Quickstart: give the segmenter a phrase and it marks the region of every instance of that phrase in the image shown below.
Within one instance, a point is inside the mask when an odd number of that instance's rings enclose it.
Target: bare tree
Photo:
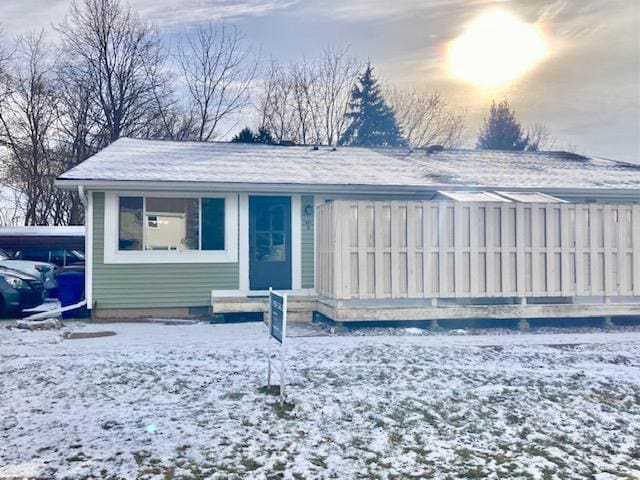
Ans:
[[[327,46],[318,62],[317,69],[317,81],[313,83],[315,88],[313,94],[315,106],[315,112],[317,135],[324,144],[335,145],[346,128],[348,121],[346,114],[348,110],[351,90],[356,80],[358,74],[363,64],[347,54],[349,49],[339,49]]]
[[[47,224],[55,219],[57,213],[54,199],[55,195],[53,181],[58,172],[53,146],[53,136],[57,115],[55,107],[57,100],[54,87],[52,61],[43,38],[43,33],[18,38],[16,54],[11,64],[11,74],[5,77],[5,89],[6,95],[0,106],[0,142],[6,149],[5,166],[8,182],[24,195],[24,223],[28,225]]]
[[[291,91],[291,102],[293,129],[293,140],[297,143],[305,144],[312,143],[320,143],[315,121],[317,113],[317,105],[315,100],[314,93],[318,79],[317,69],[304,59],[301,62],[291,65],[288,74]]]
[[[287,140],[295,140],[295,132],[297,131],[295,114],[292,108],[293,90],[293,86],[290,75],[278,62],[272,60],[264,75],[262,86],[262,92],[259,98],[258,106],[261,117],[260,127],[264,128],[270,132],[276,142]]]
[[[360,64],[347,55],[347,50],[327,48],[320,57],[310,60],[306,59],[284,67],[273,60],[265,71],[258,103],[261,126],[267,128],[276,140],[292,140],[301,144],[313,143],[335,145],[349,122],[345,115],[349,105],[350,92],[356,78]]]
[[[428,93],[423,93],[415,91],[403,91],[391,88],[384,94],[396,114],[396,118],[404,136],[412,147],[424,147],[436,144],[446,147],[456,147],[462,143],[465,125],[465,112],[457,112],[450,108],[438,92]]]
[[[556,148],[556,141],[552,138],[547,126],[541,123],[537,123],[526,129],[529,142],[527,150],[532,151],[551,150]]]
[[[109,143],[124,135],[136,136],[159,116],[156,91],[167,79],[161,75],[158,66],[164,62],[163,49],[155,28],[141,20],[131,8],[122,4],[119,0],[73,0],[67,18],[58,28],[63,40],[63,51],[70,65],[82,72],[90,83],[93,94],[100,108],[100,115],[96,120],[101,124],[105,137],[105,143]]]
[[[222,122],[231,119],[242,111],[249,103],[249,88],[254,80],[258,65],[258,59],[251,57],[249,48],[244,45],[244,38],[237,28],[223,25],[218,27],[211,23],[196,26],[193,32],[185,34],[179,41],[177,56],[188,95],[193,107],[197,124],[197,141],[209,141],[219,136],[218,130]]]

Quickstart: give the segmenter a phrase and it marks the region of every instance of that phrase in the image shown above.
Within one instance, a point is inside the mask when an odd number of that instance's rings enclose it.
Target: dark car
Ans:
[[[79,250],[72,250],[36,248],[26,248],[15,251],[14,259],[37,261],[51,263],[63,269],[83,269],[85,264],[85,255]]]
[[[5,315],[9,313],[15,313],[25,309],[33,308],[40,305],[44,302],[45,292],[43,282],[38,278],[20,271],[7,268],[0,268],[0,315]]]

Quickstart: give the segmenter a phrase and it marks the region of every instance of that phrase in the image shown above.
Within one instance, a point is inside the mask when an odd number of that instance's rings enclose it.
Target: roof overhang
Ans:
[[[65,190],[75,190],[80,186],[90,190],[149,191],[201,192],[205,191],[234,192],[297,193],[338,194],[404,195],[423,195],[432,194],[445,190],[466,191],[507,190],[513,192],[542,192],[550,195],[573,196],[623,197],[640,198],[640,189],[598,188],[574,188],[533,186],[529,187],[513,187],[506,185],[484,186],[436,185],[373,185],[351,184],[300,184],[262,183],[169,181],[106,180],[84,179],[55,179],[55,186]]]

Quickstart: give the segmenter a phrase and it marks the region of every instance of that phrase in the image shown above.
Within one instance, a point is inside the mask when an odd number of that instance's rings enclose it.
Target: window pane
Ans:
[[[145,250],[197,250],[199,246],[199,200],[195,198],[156,198],[150,197],[146,199],[145,238]]]
[[[224,241],[225,237],[225,200],[221,198],[202,198],[202,250],[225,250],[225,245]]]
[[[143,234],[142,226],[143,208],[143,197],[119,197],[119,250],[141,250]]]

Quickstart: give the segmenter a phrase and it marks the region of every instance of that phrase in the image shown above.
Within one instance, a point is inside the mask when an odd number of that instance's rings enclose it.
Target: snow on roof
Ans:
[[[448,149],[428,154],[423,150],[346,147],[323,147],[293,146],[289,147],[253,144],[180,142],[122,138],[59,177],[66,184],[81,184],[87,180],[99,181],[188,182],[348,186],[355,185],[380,187],[389,186],[427,188],[434,187],[448,188],[555,189],[575,188],[590,189],[640,189],[640,165],[561,152],[516,152]]]
[[[85,226],[21,226],[19,227],[0,227],[0,236],[55,236],[60,237],[65,236],[74,236],[83,237],[85,234]]]
[[[508,199],[491,192],[481,191],[439,191],[438,194],[444,197],[460,202],[509,202],[512,201]]]
[[[496,193],[511,200],[522,203],[566,203],[566,201],[556,197],[542,193],[538,192],[510,192],[498,191]]]

